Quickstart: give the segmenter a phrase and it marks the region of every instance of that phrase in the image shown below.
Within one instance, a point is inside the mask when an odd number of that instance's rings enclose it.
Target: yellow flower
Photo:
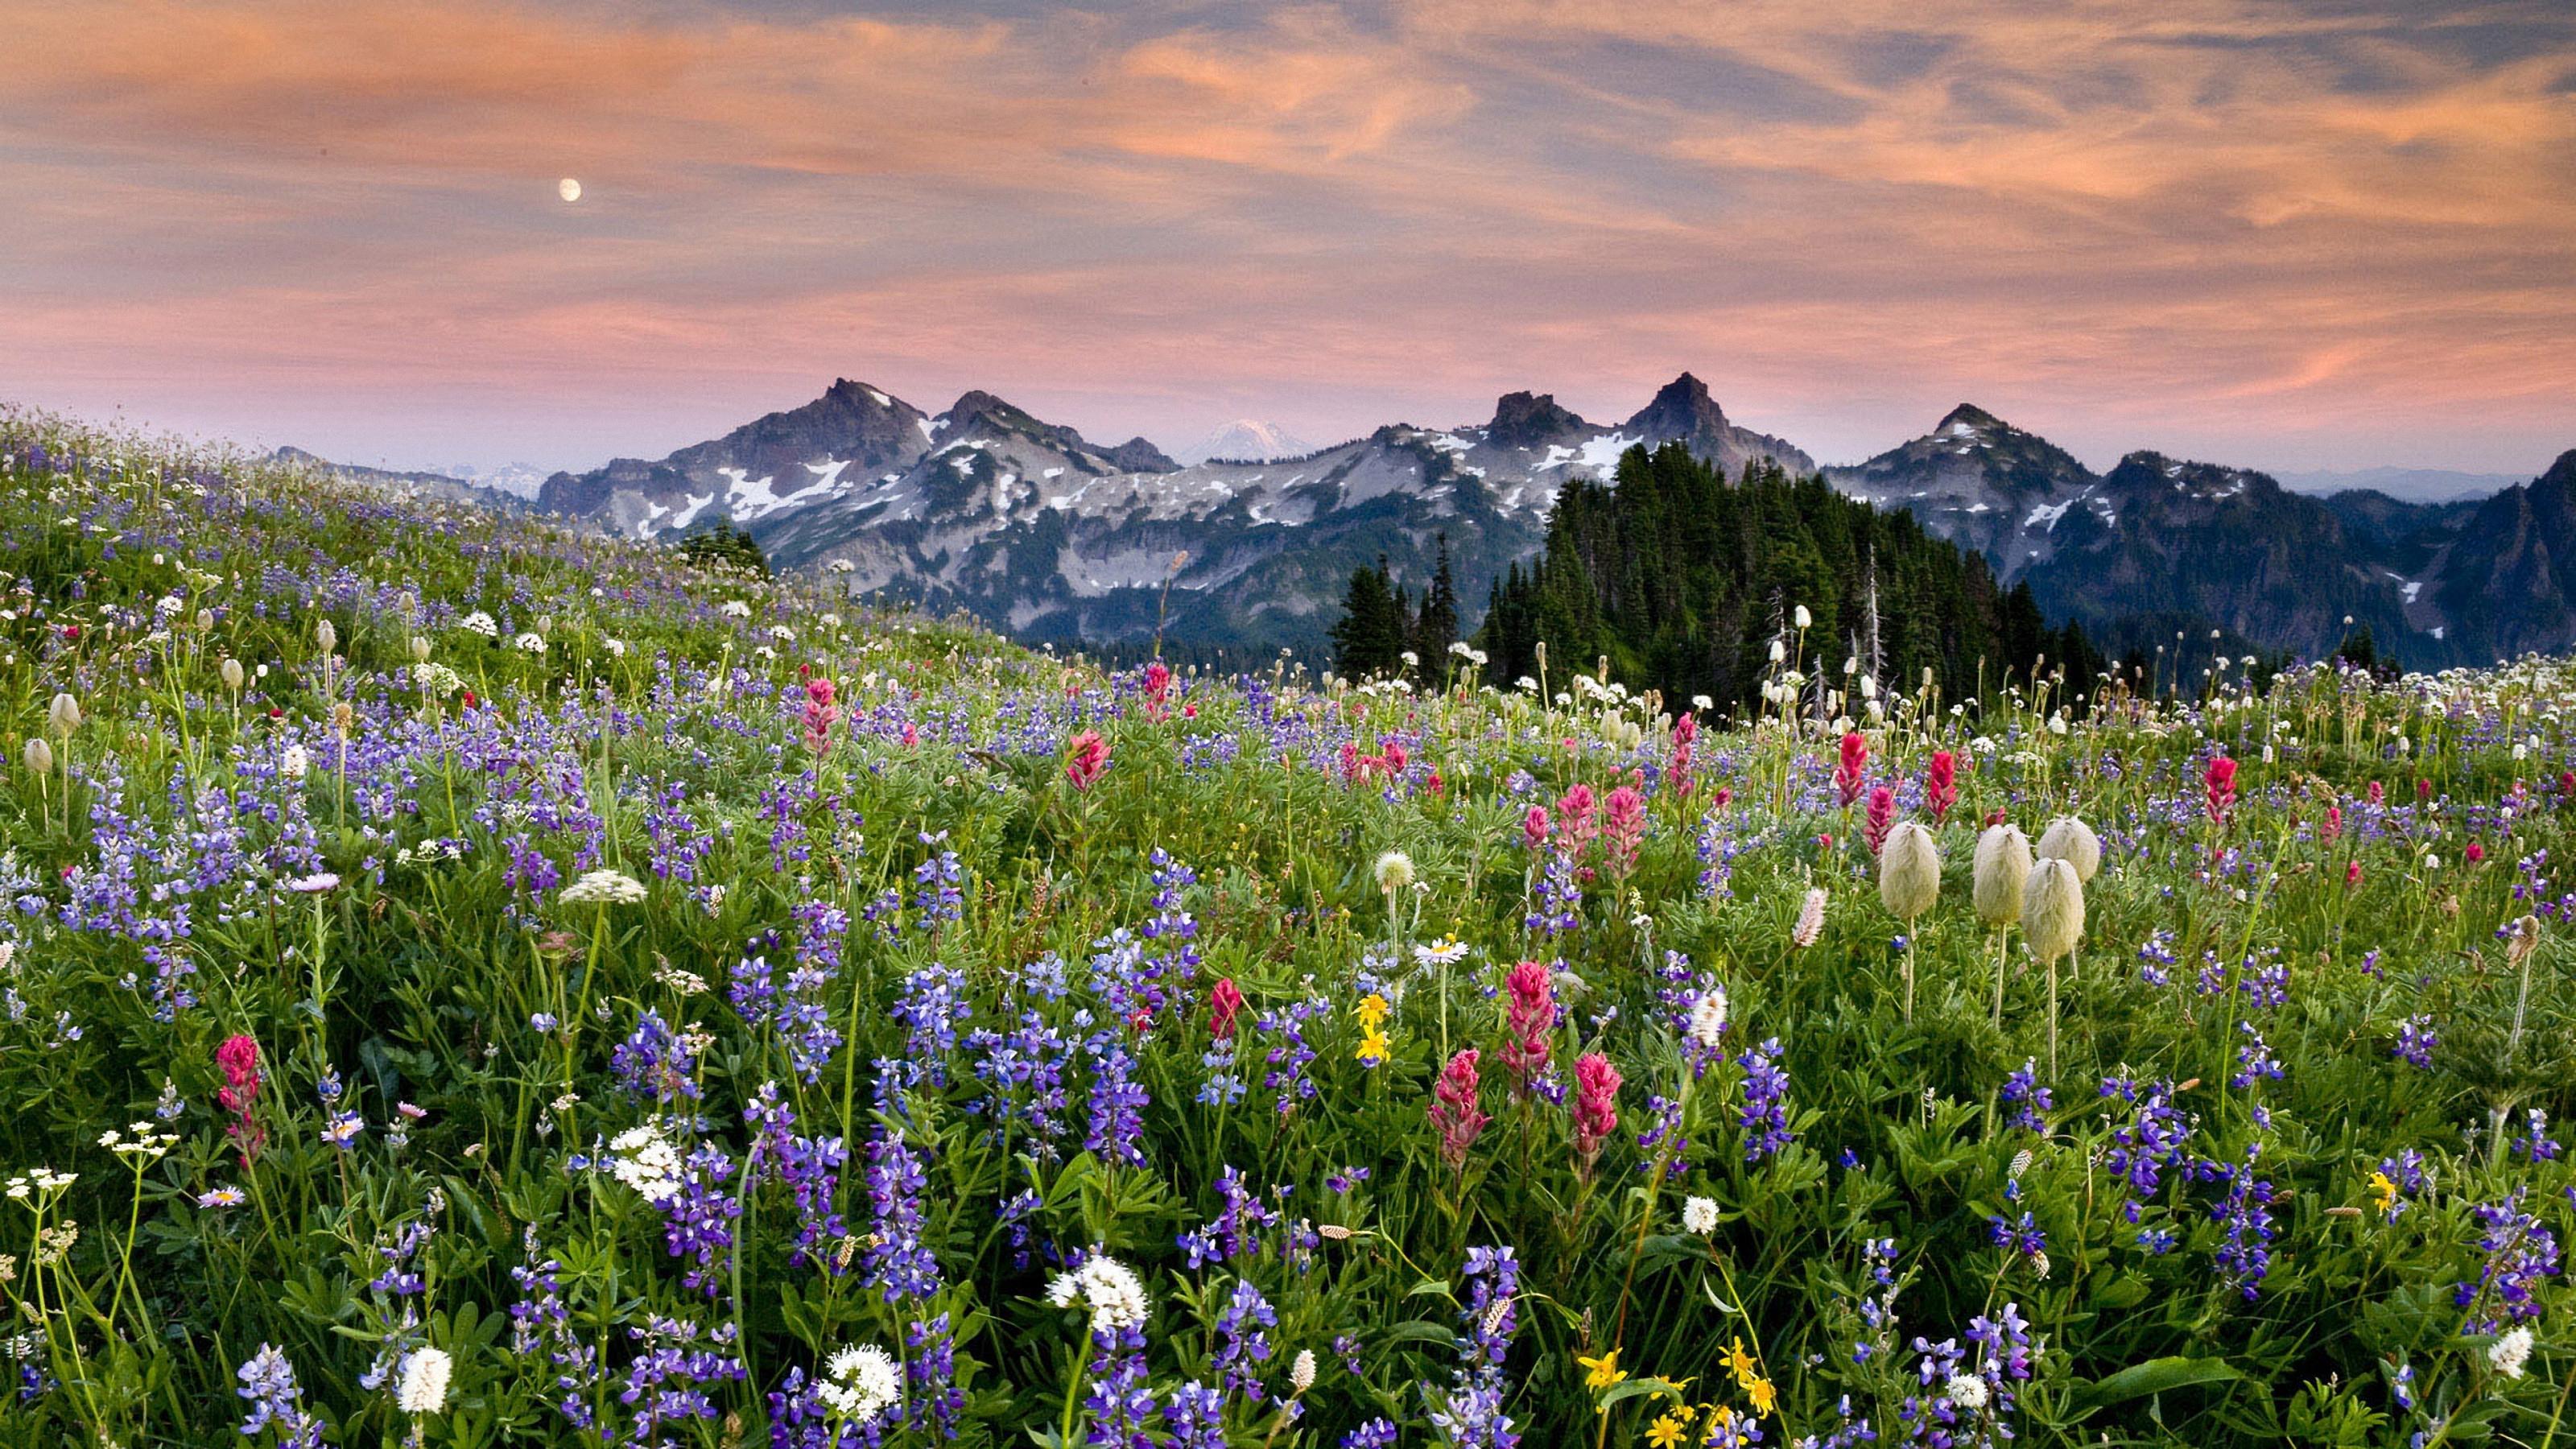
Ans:
[[[1744,1386],[1751,1402],[1754,1413],[1757,1417],[1770,1415],[1776,1403],[1776,1392],[1772,1383],[1766,1378],[1757,1376],[1754,1380]]]
[[[1367,1029],[1355,1053],[1357,1059],[1372,1066],[1383,1062],[1391,1053],[1391,1044],[1388,1038],[1374,1029]]]
[[[1618,1349],[1614,1348],[1597,1358],[1577,1357],[1577,1363],[1589,1371],[1586,1381],[1587,1388],[1598,1390],[1610,1388],[1629,1376],[1617,1367]]]
[[[1684,1440],[1691,1415],[1685,1406],[1667,1412],[1656,1420],[1647,1430],[1647,1440],[1652,1449],[1672,1449]]]
[[[1382,995],[1372,992],[1363,997],[1357,1007],[1357,1016],[1365,1032],[1375,1033],[1382,1027],[1389,1013],[1388,1003]]]
[[[1731,1342],[1725,1364],[1741,1387],[1749,1388],[1752,1381],[1758,1377],[1757,1365],[1747,1353],[1739,1337]]]
[[[2383,1171],[2374,1171],[2369,1180],[2369,1186],[2379,1211],[2384,1215],[2392,1211],[2396,1202],[2398,1190],[2396,1185]]]

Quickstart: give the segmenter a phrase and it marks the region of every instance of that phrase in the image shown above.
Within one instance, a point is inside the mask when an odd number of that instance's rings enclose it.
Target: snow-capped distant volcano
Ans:
[[[1192,463],[1218,459],[1257,462],[1304,456],[1316,451],[1314,446],[1275,423],[1247,418],[1229,422],[1212,431],[1199,445],[1183,456]]]

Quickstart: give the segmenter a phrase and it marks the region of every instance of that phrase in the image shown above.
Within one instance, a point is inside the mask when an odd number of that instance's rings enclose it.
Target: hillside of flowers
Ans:
[[[832,577],[777,580],[210,452],[0,412],[0,1291],[8,1302],[0,1442],[96,1445],[1252,1446],[2545,1445],[2559,1441],[2576,1374],[2561,1248],[2576,1202],[2560,1121],[2576,1092],[2565,855],[2576,810],[2576,669],[2548,660],[2400,681],[2219,659],[2190,698],[2066,697],[2045,677],[1982,700],[1872,676],[1831,639],[1787,634],[1761,719],[1729,719],[1601,682],[1589,660],[1491,680],[1465,648],[1404,684],[1098,668],[838,597]]]

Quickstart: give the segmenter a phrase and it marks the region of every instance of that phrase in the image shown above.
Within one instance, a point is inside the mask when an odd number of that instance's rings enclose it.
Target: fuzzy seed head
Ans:
[[[2042,962],[2052,962],[2073,950],[2083,934],[2085,907],[2081,880],[2071,862],[2054,858],[2039,861],[2030,871],[2022,900],[2022,924],[2031,953]]]
[[[2013,924],[2022,918],[2024,889],[2032,869],[2032,856],[2028,840],[2016,826],[2001,823],[1988,827],[1979,837],[1973,860],[1972,907],[1980,922],[1991,928]]]
[[[2054,819],[2044,832],[2036,848],[2037,857],[2063,859],[2073,865],[2080,880],[2089,883],[2098,872],[2101,861],[2101,848],[2098,838],[2090,827],[2080,819],[2070,816]]]
[[[1881,900],[1891,915],[1911,921],[1930,910],[1938,898],[1942,860],[1932,833],[1918,822],[1906,821],[1894,827],[1881,850],[1879,881]]]

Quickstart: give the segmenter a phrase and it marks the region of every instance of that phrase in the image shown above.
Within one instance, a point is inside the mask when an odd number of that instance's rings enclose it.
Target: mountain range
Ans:
[[[1384,558],[1395,581],[1421,586],[1445,547],[1471,618],[1494,578],[1538,550],[1553,499],[1569,479],[1609,482],[1625,450],[1678,445],[1732,475],[1763,459],[1794,475],[1821,474],[1845,494],[1917,516],[1931,532],[1981,556],[2003,584],[2026,583],[2050,617],[2075,619],[2117,651],[2207,630],[2310,657],[2337,647],[2349,618],[2370,628],[2382,652],[2423,668],[2576,645],[2576,607],[2562,560],[2576,559],[2576,450],[2535,479],[2483,497],[2431,502],[2363,488],[2312,497],[2260,472],[2139,450],[2099,474],[2048,440],[1963,403],[1922,435],[1856,465],[1824,467],[1796,445],[1730,419],[1702,381],[1685,372],[1620,422],[1590,422],[1543,393],[1508,393],[1483,423],[1441,428],[1394,422],[1361,437],[1281,458],[1178,462],[1142,437],[1104,445],[979,390],[932,414],[866,382],[840,379],[815,400],[654,460],[626,459],[544,480],[534,507],[635,538],[677,538],[725,520],[749,532],[779,567],[832,567],[857,591],[965,610],[1022,639],[1117,643],[1167,628],[1173,639],[1246,645],[1313,644],[1335,620],[1352,570]],[[1276,445],[1276,431],[1245,424],[1246,451]]]

